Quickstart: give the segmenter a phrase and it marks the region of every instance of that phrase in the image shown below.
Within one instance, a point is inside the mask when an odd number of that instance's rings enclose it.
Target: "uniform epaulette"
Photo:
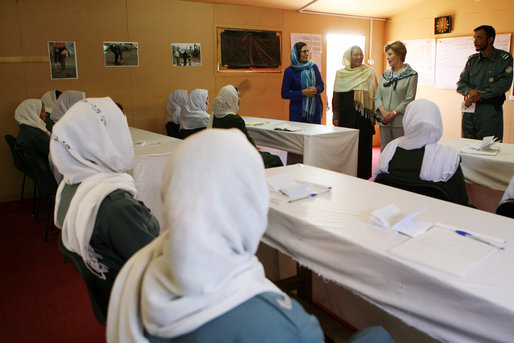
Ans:
[[[474,58],[478,58],[480,55],[480,53],[473,53],[475,54],[471,54],[468,58],[468,60],[470,60]]]

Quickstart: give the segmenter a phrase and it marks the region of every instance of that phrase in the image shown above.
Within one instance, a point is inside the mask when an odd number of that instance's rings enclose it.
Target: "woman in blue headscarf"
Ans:
[[[324,83],[318,68],[316,64],[311,60],[309,60],[309,47],[303,42],[297,42],[294,46],[291,52],[291,66],[286,69],[284,73],[281,95],[283,99],[290,99],[289,114],[289,120],[294,121],[321,124],[321,118],[322,106],[320,94],[324,91]]]

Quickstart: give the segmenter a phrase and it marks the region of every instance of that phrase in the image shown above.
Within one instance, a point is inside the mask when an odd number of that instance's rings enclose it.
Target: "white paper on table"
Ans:
[[[424,265],[456,276],[462,277],[468,272],[499,250],[498,249],[488,245],[458,234],[453,231],[435,226],[423,234],[408,240],[397,246],[388,250],[389,253],[407,260]]]
[[[287,173],[284,173],[268,177],[267,181],[270,187],[270,200],[275,203],[282,204],[317,196],[319,194],[325,193],[330,191],[331,187],[309,183],[301,181],[297,182]]]
[[[415,221],[412,219],[425,210],[427,208],[421,208],[405,214],[394,204],[375,210],[370,217],[370,224],[375,227],[396,231],[400,232],[411,237],[414,237],[424,232],[433,225],[432,223],[420,221]]]
[[[476,103],[472,103],[470,106],[466,107],[465,105],[465,101],[463,101],[461,107],[461,112],[470,113],[474,113],[476,108]]]
[[[483,138],[479,145],[475,144],[466,143],[467,147],[462,148],[460,152],[475,154],[492,155],[496,155],[499,150],[499,146],[492,146],[499,141],[493,136],[488,136]]]
[[[304,129],[297,127],[296,127],[286,123],[287,124],[281,124],[276,126],[274,129],[275,130],[283,131],[294,132],[302,131]]]

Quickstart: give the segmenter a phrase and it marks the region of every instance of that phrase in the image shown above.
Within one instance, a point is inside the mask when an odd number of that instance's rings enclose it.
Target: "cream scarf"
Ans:
[[[345,92],[354,91],[354,108],[364,117],[371,119],[373,118],[374,108],[374,101],[376,89],[376,76],[374,70],[369,66],[363,64],[360,66],[355,68],[351,68],[351,54],[352,48],[350,48],[344,52],[343,63],[344,67],[336,72],[336,77],[334,85],[334,92]]]

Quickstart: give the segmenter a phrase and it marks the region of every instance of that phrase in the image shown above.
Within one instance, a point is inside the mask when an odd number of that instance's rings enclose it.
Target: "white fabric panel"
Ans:
[[[266,118],[250,117],[245,117],[242,118],[248,123],[263,121],[270,123],[259,125],[253,125],[247,126],[248,132],[257,144],[283,150],[297,154],[303,155],[305,164],[314,166],[350,175],[356,175],[357,171],[358,141],[358,130],[354,129],[328,126],[298,122],[288,122]],[[274,130],[274,128],[285,123],[293,127],[302,129],[301,131],[293,132],[287,132]]]
[[[264,242],[286,254],[323,277],[342,285],[387,312],[432,337],[445,342],[506,342],[512,340],[512,324],[514,320],[514,257],[514,220],[474,209],[427,197],[352,177],[304,165],[295,165],[266,170],[268,176],[287,172],[297,179],[332,186],[333,191],[313,198],[282,205],[271,204],[268,228],[263,238]],[[467,230],[505,239],[508,243],[507,249],[495,254],[461,278],[390,255],[387,250],[405,241],[408,237],[395,232],[372,228],[368,222],[372,210],[394,203],[406,212],[423,207],[428,208],[415,219],[422,221],[440,222]]]
[[[162,203],[160,194],[163,172],[171,152],[180,144],[181,140],[163,135],[131,127],[130,130],[131,136],[134,143],[135,161],[135,165],[132,173],[136,186],[137,192],[136,199],[141,201],[150,209],[152,213],[158,220],[162,229],[163,222],[162,219]]]
[[[460,153],[462,161],[461,165],[466,181],[496,190],[505,191],[514,173],[514,144],[498,143],[499,149],[498,155],[493,156],[487,155],[480,155]],[[466,138],[456,138],[440,141],[440,144],[453,147],[459,152],[469,144],[478,145],[480,141]]]

